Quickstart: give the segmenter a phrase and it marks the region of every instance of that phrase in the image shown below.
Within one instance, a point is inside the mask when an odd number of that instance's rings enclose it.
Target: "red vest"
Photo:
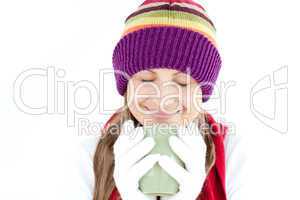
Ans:
[[[208,122],[212,128],[214,133],[212,138],[215,146],[216,156],[216,160],[214,165],[207,176],[202,188],[202,190],[196,200],[227,200],[226,194],[225,181],[225,157],[224,144],[223,142],[228,129],[228,127],[222,124],[215,121],[211,114],[207,113],[206,114],[208,118]],[[115,186],[110,196],[109,200],[121,200],[120,194]],[[105,128],[114,115],[105,123]]]

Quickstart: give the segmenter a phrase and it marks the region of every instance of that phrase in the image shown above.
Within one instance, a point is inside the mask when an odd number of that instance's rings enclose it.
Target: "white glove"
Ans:
[[[139,190],[139,179],[150,170],[153,166],[158,160],[160,155],[158,154],[151,154],[143,158],[145,155],[151,151],[155,144],[155,140],[151,137],[147,137],[144,139],[144,134],[143,127],[139,127],[135,128],[132,120],[128,120],[123,123],[120,135],[119,136],[114,145],[115,166],[113,175],[115,182],[117,188],[121,196],[122,200],[154,200],[157,198],[154,196],[146,195]]]
[[[170,146],[173,150],[185,164],[186,170],[169,157],[164,155],[160,156],[159,165],[176,180],[179,184],[179,192],[174,195],[166,197],[161,197],[162,200],[195,200],[201,192],[203,184],[205,180],[206,176],[205,166],[206,154],[206,145],[204,140],[196,123],[192,122],[193,123],[189,123],[187,127],[180,126],[178,130],[178,136],[170,136],[169,141]]]

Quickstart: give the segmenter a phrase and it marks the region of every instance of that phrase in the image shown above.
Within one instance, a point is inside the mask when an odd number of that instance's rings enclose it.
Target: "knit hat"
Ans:
[[[166,68],[178,70],[188,74],[196,80],[200,85],[203,94],[202,101],[206,102],[212,93],[221,65],[221,58],[216,43],[216,30],[214,24],[209,18],[206,11],[202,5],[191,0],[146,0],[139,6],[137,10],[128,16],[125,21],[125,29],[113,52],[113,65],[118,93],[123,96],[127,88],[128,81],[132,75],[142,70],[154,68]]]

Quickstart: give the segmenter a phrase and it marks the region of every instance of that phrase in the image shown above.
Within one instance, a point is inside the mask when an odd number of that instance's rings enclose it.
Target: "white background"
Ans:
[[[85,181],[79,176],[80,164],[92,170],[90,157],[97,140],[96,135],[81,135],[77,125],[79,118],[87,119],[91,122],[104,123],[112,112],[103,112],[102,108],[113,110],[122,105],[122,98],[118,95],[113,77],[108,77],[104,82],[105,91],[100,91],[104,84],[99,82],[99,69],[112,69],[111,59],[113,49],[121,34],[124,20],[143,1],[122,1],[36,0],[11,0],[0,2],[0,103],[1,120],[0,143],[0,199],[11,200],[23,199],[38,200],[59,200],[92,199],[87,195],[88,187]],[[225,113],[214,113],[215,118],[220,117],[235,125],[235,133],[246,136],[249,156],[246,185],[249,199],[261,200],[266,199],[299,199],[299,173],[300,133],[296,126],[299,112],[299,45],[299,5],[293,5],[297,1],[269,0],[232,0],[224,1],[210,0],[205,4],[211,18],[217,28],[218,41],[223,59],[223,65],[217,83],[234,81],[236,85],[228,90]],[[67,121],[70,113],[57,114],[57,112],[34,115],[23,112],[15,103],[14,83],[18,76],[27,69],[38,68],[45,69],[51,66],[63,70],[65,77],[56,79],[65,85],[69,82],[89,81],[97,87],[98,96],[96,109],[85,115],[76,114],[73,128]],[[260,121],[252,111],[250,104],[251,88],[266,75],[272,79],[273,72],[284,66],[288,66],[288,77],[280,72],[279,79],[287,77],[288,82],[282,87],[288,89],[288,103],[284,103],[284,92],[275,98],[273,94],[279,87],[273,86],[261,94],[255,101],[255,107],[265,115],[275,114],[275,120]],[[45,106],[47,102],[47,94],[45,78],[40,76],[23,81],[22,98],[27,104],[33,106]],[[76,102],[83,107],[89,103],[88,93],[83,89],[76,92]],[[220,110],[220,100],[212,100],[205,106]],[[276,131],[286,126],[288,120],[288,131],[283,134]],[[87,180],[92,181],[92,172],[86,174]],[[54,97],[50,96],[48,101],[49,105]],[[288,108],[288,118],[284,113]],[[73,102],[72,96],[67,103]]]

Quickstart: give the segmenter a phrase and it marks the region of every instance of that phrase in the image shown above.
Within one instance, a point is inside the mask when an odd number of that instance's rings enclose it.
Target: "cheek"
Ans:
[[[193,86],[195,87],[191,87],[190,91],[186,90],[183,91],[182,98],[182,107],[183,105],[186,109],[186,112],[189,113],[196,113],[201,111],[202,97],[201,89],[197,88],[199,87]]]
[[[198,87],[194,87],[194,93],[192,95],[193,98],[192,102],[193,108],[194,109],[198,112],[201,112],[202,100],[202,93],[201,88],[197,86]]]
[[[130,92],[132,96],[137,95],[150,95],[157,94],[159,89],[157,85],[151,82],[141,82],[137,80],[133,80],[131,85],[130,88]]]
[[[149,95],[154,94],[153,90],[154,92],[153,86],[152,86],[149,84],[142,84],[138,81],[136,80],[132,80],[131,85],[128,85],[127,90],[127,100],[128,106],[130,110],[135,116],[137,118],[141,116],[142,116],[143,108],[143,106],[142,105],[145,100],[145,98],[141,96],[144,95]]]

